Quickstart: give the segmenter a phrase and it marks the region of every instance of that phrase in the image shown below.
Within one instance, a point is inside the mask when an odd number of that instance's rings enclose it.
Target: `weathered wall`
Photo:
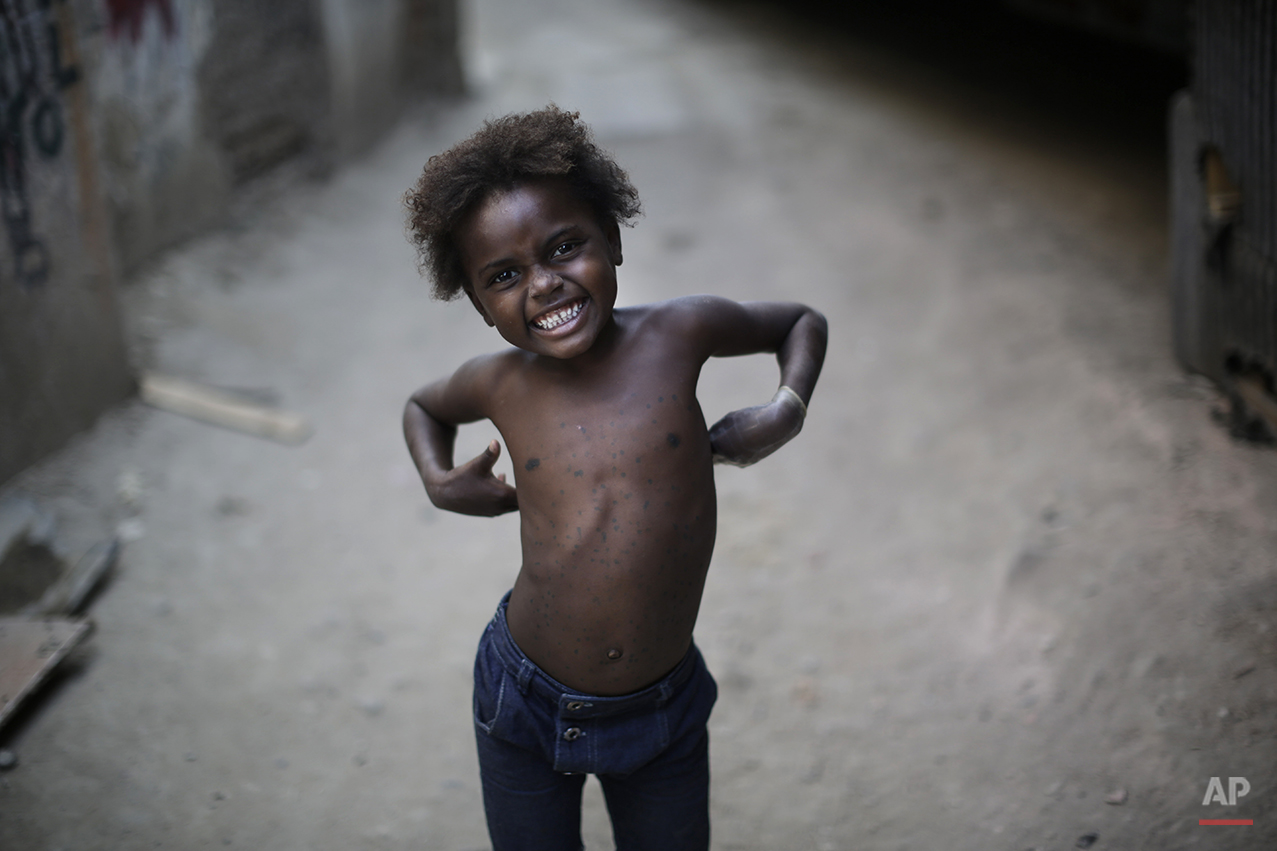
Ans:
[[[319,168],[366,148],[397,119],[406,98],[428,92],[460,91],[461,84],[456,32],[456,0],[145,0],[85,0],[86,13],[98,17],[93,42],[95,113],[113,228],[123,270],[128,273],[160,249],[204,229],[224,215],[235,186],[297,156],[308,157]]]
[[[212,0],[212,36],[199,63],[197,73],[203,131],[214,141],[235,183],[243,183],[304,152],[325,160],[330,156],[332,129],[329,99],[327,56],[320,10],[309,0]]]
[[[356,8],[347,0],[320,0],[329,48],[329,63],[333,125],[338,153],[345,155],[364,149],[373,142],[393,119],[402,103],[402,89],[396,84],[398,51],[386,47],[396,45],[404,17],[402,0],[365,0]]]
[[[0,0],[0,206],[5,232],[0,249],[0,482],[60,444],[131,390],[115,297],[115,283],[167,247],[223,221],[237,187],[287,161],[303,158],[321,170],[369,145],[394,122],[408,98],[425,93],[461,90],[454,0]]]
[[[406,99],[423,94],[452,93],[461,90],[460,60],[457,51],[457,4],[426,0],[320,0],[327,40],[333,127],[339,157],[363,150],[380,136],[397,117]]]
[[[64,442],[72,434],[88,425],[101,410],[125,396],[131,389],[116,306],[112,254],[98,186],[85,69],[79,49],[83,33],[67,4],[0,2],[0,206],[4,228],[0,250],[0,481]]]
[[[435,0],[404,0],[404,17],[400,43],[402,80],[413,94],[461,92],[463,84],[460,56],[458,49],[459,33],[458,3]]]
[[[230,193],[229,168],[212,135],[203,131],[200,94],[195,72],[214,37],[212,5],[204,0],[106,0],[79,4],[93,36],[86,45],[86,58],[92,70],[91,84],[103,182],[119,263],[126,273],[164,247],[209,227],[224,214]]]
[[[320,9],[310,0],[106,0],[88,7],[99,19],[95,28],[93,93],[108,202],[121,266],[126,274],[165,247],[210,227],[224,216],[235,187],[300,154],[323,163],[331,159],[333,127],[329,100],[327,49]]]

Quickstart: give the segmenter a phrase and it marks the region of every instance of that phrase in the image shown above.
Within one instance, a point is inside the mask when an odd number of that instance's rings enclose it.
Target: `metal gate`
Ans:
[[[1213,378],[1234,398],[1233,426],[1250,436],[1271,438],[1277,431],[1277,231],[1277,0],[1197,0],[1193,12],[1193,79],[1190,90],[1179,95],[1172,106],[1170,122],[1170,168],[1172,236],[1172,301],[1175,352],[1185,367]]]

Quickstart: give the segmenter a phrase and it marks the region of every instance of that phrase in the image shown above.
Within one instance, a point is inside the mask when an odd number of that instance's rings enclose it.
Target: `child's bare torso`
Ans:
[[[689,647],[715,539],[716,503],[709,436],[694,392],[703,360],[667,332],[651,310],[616,310],[616,333],[601,345],[588,365],[565,365],[514,350],[498,355],[501,372],[490,401],[489,416],[504,437],[515,470],[524,560],[507,609],[510,631],[525,653],[551,676],[582,692],[604,695],[630,693],[658,680],[681,660]]]

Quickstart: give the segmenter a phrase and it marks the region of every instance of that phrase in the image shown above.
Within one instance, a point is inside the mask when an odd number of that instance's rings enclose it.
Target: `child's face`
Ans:
[[[562,359],[571,358],[588,351],[602,330],[610,323],[617,292],[615,268],[622,260],[618,226],[601,227],[589,205],[579,199],[563,180],[545,180],[525,184],[483,200],[456,231],[457,243],[468,283],[467,294],[484,319],[509,343],[527,351]]]

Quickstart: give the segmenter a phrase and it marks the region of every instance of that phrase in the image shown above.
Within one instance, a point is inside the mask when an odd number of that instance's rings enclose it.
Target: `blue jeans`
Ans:
[[[586,774],[597,774],[603,789],[618,851],[703,851],[709,847],[708,787],[709,783],[707,721],[718,691],[695,644],[674,670],[652,686],[628,695],[604,697],[578,693],[550,677],[525,656],[511,637],[506,620],[507,594],[481,639],[475,665],[474,714],[485,809],[494,851],[580,851],[581,794]]]

